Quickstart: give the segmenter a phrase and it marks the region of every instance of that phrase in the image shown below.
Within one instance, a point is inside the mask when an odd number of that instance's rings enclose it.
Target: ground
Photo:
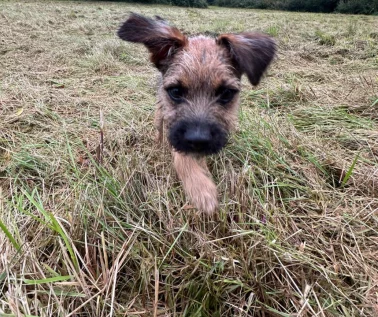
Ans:
[[[295,13],[222,8],[195,9],[103,2],[4,1],[0,10],[0,316],[368,316],[378,316],[378,56],[378,21],[377,17]],[[150,16],[159,15],[190,34],[208,31],[221,33],[260,30],[274,36],[279,44],[279,54],[260,86],[254,89],[244,79],[239,129],[223,152],[208,160],[212,174],[218,185],[220,206],[218,217],[208,218],[190,207],[172,168],[169,148],[155,144],[153,121],[156,79],[156,70],[149,64],[144,47],[120,41],[114,34],[130,10]]]

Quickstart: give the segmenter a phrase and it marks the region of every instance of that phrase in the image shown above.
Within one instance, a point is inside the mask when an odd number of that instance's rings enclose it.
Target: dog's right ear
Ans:
[[[117,33],[120,38],[126,41],[143,44],[147,47],[151,54],[151,60],[159,70],[164,71],[166,68],[171,57],[179,50],[187,44],[187,38],[177,28],[169,26],[166,21],[159,17],[154,20],[134,13],[133,12],[120,28]]]

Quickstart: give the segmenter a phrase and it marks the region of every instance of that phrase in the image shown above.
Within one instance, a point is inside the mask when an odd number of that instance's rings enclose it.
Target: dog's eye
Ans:
[[[238,91],[234,89],[228,88],[221,88],[220,90],[219,88],[217,92],[218,100],[221,104],[226,104],[230,102],[234,97],[237,93]]]
[[[184,94],[184,90],[182,87],[178,86],[179,87],[173,87],[166,89],[167,92],[170,98],[175,102],[180,102],[183,100]]]

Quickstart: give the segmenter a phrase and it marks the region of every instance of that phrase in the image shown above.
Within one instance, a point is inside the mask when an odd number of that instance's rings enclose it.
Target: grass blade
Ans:
[[[20,251],[21,249],[20,245],[17,242],[7,228],[4,223],[0,220],[0,227],[3,231],[5,234],[17,251]]]
[[[354,169],[357,162],[359,158],[359,156],[360,154],[358,153],[352,163],[352,164],[345,175],[342,181],[341,187],[344,187],[345,185],[352,175]]]
[[[177,242],[183,233],[186,229],[188,225],[186,222],[185,224],[180,231],[180,232],[170,247],[168,251],[163,258],[161,264],[159,265],[159,269],[160,269],[164,262],[166,258],[170,253]]]
[[[49,219],[52,224],[52,229],[58,233],[60,235],[64,242],[72,260],[75,268],[76,270],[80,270],[79,269],[78,261],[71,245],[68,237],[65,232],[65,231],[61,226],[59,222],[52,213],[45,210],[41,202],[37,202],[32,195],[30,195],[27,191],[23,190],[24,195],[28,198],[31,203],[36,207],[38,211],[42,213],[48,221]],[[37,191],[32,191],[37,193],[37,197],[38,195]]]
[[[48,278],[35,280],[29,279],[22,279],[22,280],[25,284],[32,285],[43,284],[57,282],[66,281],[72,279],[72,276],[56,276],[54,277]]]

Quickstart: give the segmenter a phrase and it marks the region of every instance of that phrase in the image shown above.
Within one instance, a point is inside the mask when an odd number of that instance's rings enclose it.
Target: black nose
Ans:
[[[196,151],[200,151],[204,150],[209,147],[209,145],[212,139],[210,128],[209,126],[204,124],[199,123],[188,127],[188,128],[185,132],[183,137],[183,141],[187,143],[189,147]]]
[[[209,155],[217,153],[224,147],[227,142],[227,133],[218,123],[204,120],[181,120],[173,124],[169,129],[169,134],[168,138],[170,143],[176,151],[186,153],[193,153],[203,155]]]

